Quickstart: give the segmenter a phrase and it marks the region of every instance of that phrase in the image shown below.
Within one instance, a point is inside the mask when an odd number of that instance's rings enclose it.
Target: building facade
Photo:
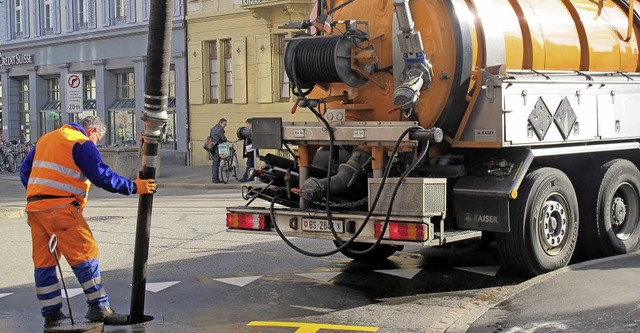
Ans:
[[[69,121],[75,121],[87,115],[99,115],[107,124],[107,133],[101,144],[105,146],[136,146],[139,142],[138,133],[145,125],[139,118],[144,107],[144,93],[150,0],[4,0],[0,4],[0,78],[2,102],[1,133],[5,139],[35,142],[39,137]],[[169,120],[166,133],[160,145],[160,155],[164,164],[186,164],[188,159],[188,127],[186,32],[184,1],[178,0],[174,3],[169,90]],[[71,95],[72,91],[82,95],[82,99]]]
[[[291,111],[294,104],[283,65],[286,40],[293,31],[279,29],[285,22],[301,20],[310,16],[315,0],[189,0],[187,10],[188,41],[190,132],[191,160],[194,165],[210,164],[207,152],[201,148],[211,128],[222,118],[227,119],[226,137],[231,141],[237,140],[236,129],[242,126],[248,117],[282,117],[284,121],[312,121],[316,118],[309,112],[302,112],[292,115]],[[236,149],[242,150],[242,142],[236,142]]]

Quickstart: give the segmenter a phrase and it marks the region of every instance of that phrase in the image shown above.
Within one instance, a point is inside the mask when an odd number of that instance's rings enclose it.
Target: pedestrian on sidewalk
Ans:
[[[249,180],[249,174],[251,170],[255,168],[255,156],[258,152],[254,150],[252,143],[252,138],[248,138],[244,139],[243,148],[243,157],[247,159],[245,172],[239,181],[241,182],[245,182],[253,180],[253,176]],[[246,128],[251,129],[252,127],[252,119],[248,118],[245,122]]]
[[[218,145],[224,142],[228,142],[227,138],[226,138],[224,129],[227,125],[227,121],[225,118],[221,118],[215,126],[210,129],[210,136],[214,144],[214,145],[211,151],[212,157],[212,183],[222,183],[222,181],[219,177],[218,171],[219,171],[220,160],[220,156],[218,150]]]
[[[99,117],[89,116],[76,123],[70,123],[41,137],[36,145],[28,153],[20,167],[20,178],[26,189],[26,203],[27,220],[31,230],[36,291],[46,328],[55,326],[67,317],[61,312],[62,304],[61,288],[56,271],[56,258],[49,252],[48,243],[52,234],[56,235],[58,242],[57,251],[65,257],[82,287],[87,298],[88,310],[85,318],[107,324],[128,324],[128,315],[116,313],[110,306],[109,299],[101,280],[101,273],[99,267],[99,248],[90,228],[82,214],[91,183],[112,193],[118,193],[126,195],[156,193],[156,182],[152,179],[142,179],[130,180],[115,173],[103,162],[96,145],[105,134],[106,126]]]

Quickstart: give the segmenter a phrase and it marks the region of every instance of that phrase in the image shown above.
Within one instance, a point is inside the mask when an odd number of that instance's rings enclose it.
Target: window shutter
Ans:
[[[30,11],[29,6],[29,1],[23,1],[22,4],[23,9],[21,15],[22,15],[23,23],[23,38],[28,38],[30,35],[30,23],[29,19],[30,15],[29,16]]]
[[[247,99],[246,58],[247,60],[246,51],[246,37],[236,37],[232,39],[232,43],[233,81],[233,104],[247,104]]]
[[[60,0],[54,0],[53,3],[53,13],[54,17],[53,22],[54,28],[53,26],[53,31],[58,34],[62,32],[62,22],[60,22],[60,16],[62,16],[62,14],[60,11]],[[73,16],[71,16],[71,19],[66,22],[71,21],[72,29],[73,27]],[[73,8],[72,6],[69,7]]]
[[[182,1],[180,0],[174,0],[174,16],[179,16],[181,15],[181,11]]]
[[[77,0],[73,0],[71,1],[66,1],[65,7],[66,5],[67,9],[67,32],[73,32],[75,27],[76,19],[76,8]]]
[[[194,104],[204,104],[204,86],[203,75],[205,70],[203,66],[203,60],[204,62],[202,42],[190,42],[188,45],[188,50],[193,53],[193,58],[189,58],[189,73],[188,77],[189,83],[189,103]]]
[[[88,1],[89,21],[89,27],[94,30],[97,26],[96,19],[96,1],[94,0],[90,0]]]
[[[41,35],[42,23],[43,23],[42,10],[42,4],[38,2],[34,5],[34,20],[35,18],[34,25],[35,30],[34,33],[34,37],[37,37]]]
[[[136,22],[136,1],[134,0],[128,0],[127,12],[128,20],[130,23]]]
[[[142,3],[142,19],[143,21],[147,21],[149,20],[150,10],[150,0],[143,0]]]
[[[7,3],[6,11],[3,12],[5,16],[6,20],[0,20],[0,22],[6,22],[4,26],[3,25],[4,30],[4,34],[5,40],[9,41],[10,40],[12,39],[13,23],[13,18],[11,14],[13,10],[14,6],[14,4],[13,0],[9,0]]]
[[[256,37],[256,80],[256,85],[257,103],[272,103],[273,100],[272,95],[272,88],[271,53],[271,36],[267,34]]]
[[[111,26],[110,25],[111,11],[112,1],[114,0],[104,0],[102,3],[102,23],[103,27]]]

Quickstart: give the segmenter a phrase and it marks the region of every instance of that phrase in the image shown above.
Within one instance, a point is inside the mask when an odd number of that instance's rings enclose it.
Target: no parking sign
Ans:
[[[82,74],[67,74],[66,88],[67,113],[78,113],[83,111],[83,105],[82,82]]]

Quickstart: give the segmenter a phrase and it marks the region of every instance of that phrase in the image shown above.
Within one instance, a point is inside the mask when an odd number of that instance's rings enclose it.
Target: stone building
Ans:
[[[86,115],[97,115],[104,119],[108,126],[107,134],[101,143],[105,146],[137,146],[139,139],[136,135],[144,125],[139,119],[144,106],[144,93],[150,0],[5,0],[0,2],[0,78],[2,102],[1,133],[6,139],[18,139],[22,141],[35,141],[42,135],[69,121],[74,121]],[[169,119],[166,136],[160,144],[162,164],[186,164],[188,157],[188,127],[186,32],[184,2],[178,0],[174,3],[171,57]],[[82,95],[82,99],[69,94],[73,91]]]
[[[315,0],[197,0],[188,2],[187,20],[188,32],[189,93],[191,160],[194,165],[209,164],[208,153],[201,147],[211,128],[221,117],[228,120],[226,135],[229,140],[237,140],[235,132],[249,117],[282,117],[284,121],[307,121],[315,119],[310,112],[302,112],[292,115],[293,102],[283,64],[286,39],[293,31],[278,29],[285,22],[303,20],[311,13]],[[243,147],[239,141],[235,146],[240,153]]]

